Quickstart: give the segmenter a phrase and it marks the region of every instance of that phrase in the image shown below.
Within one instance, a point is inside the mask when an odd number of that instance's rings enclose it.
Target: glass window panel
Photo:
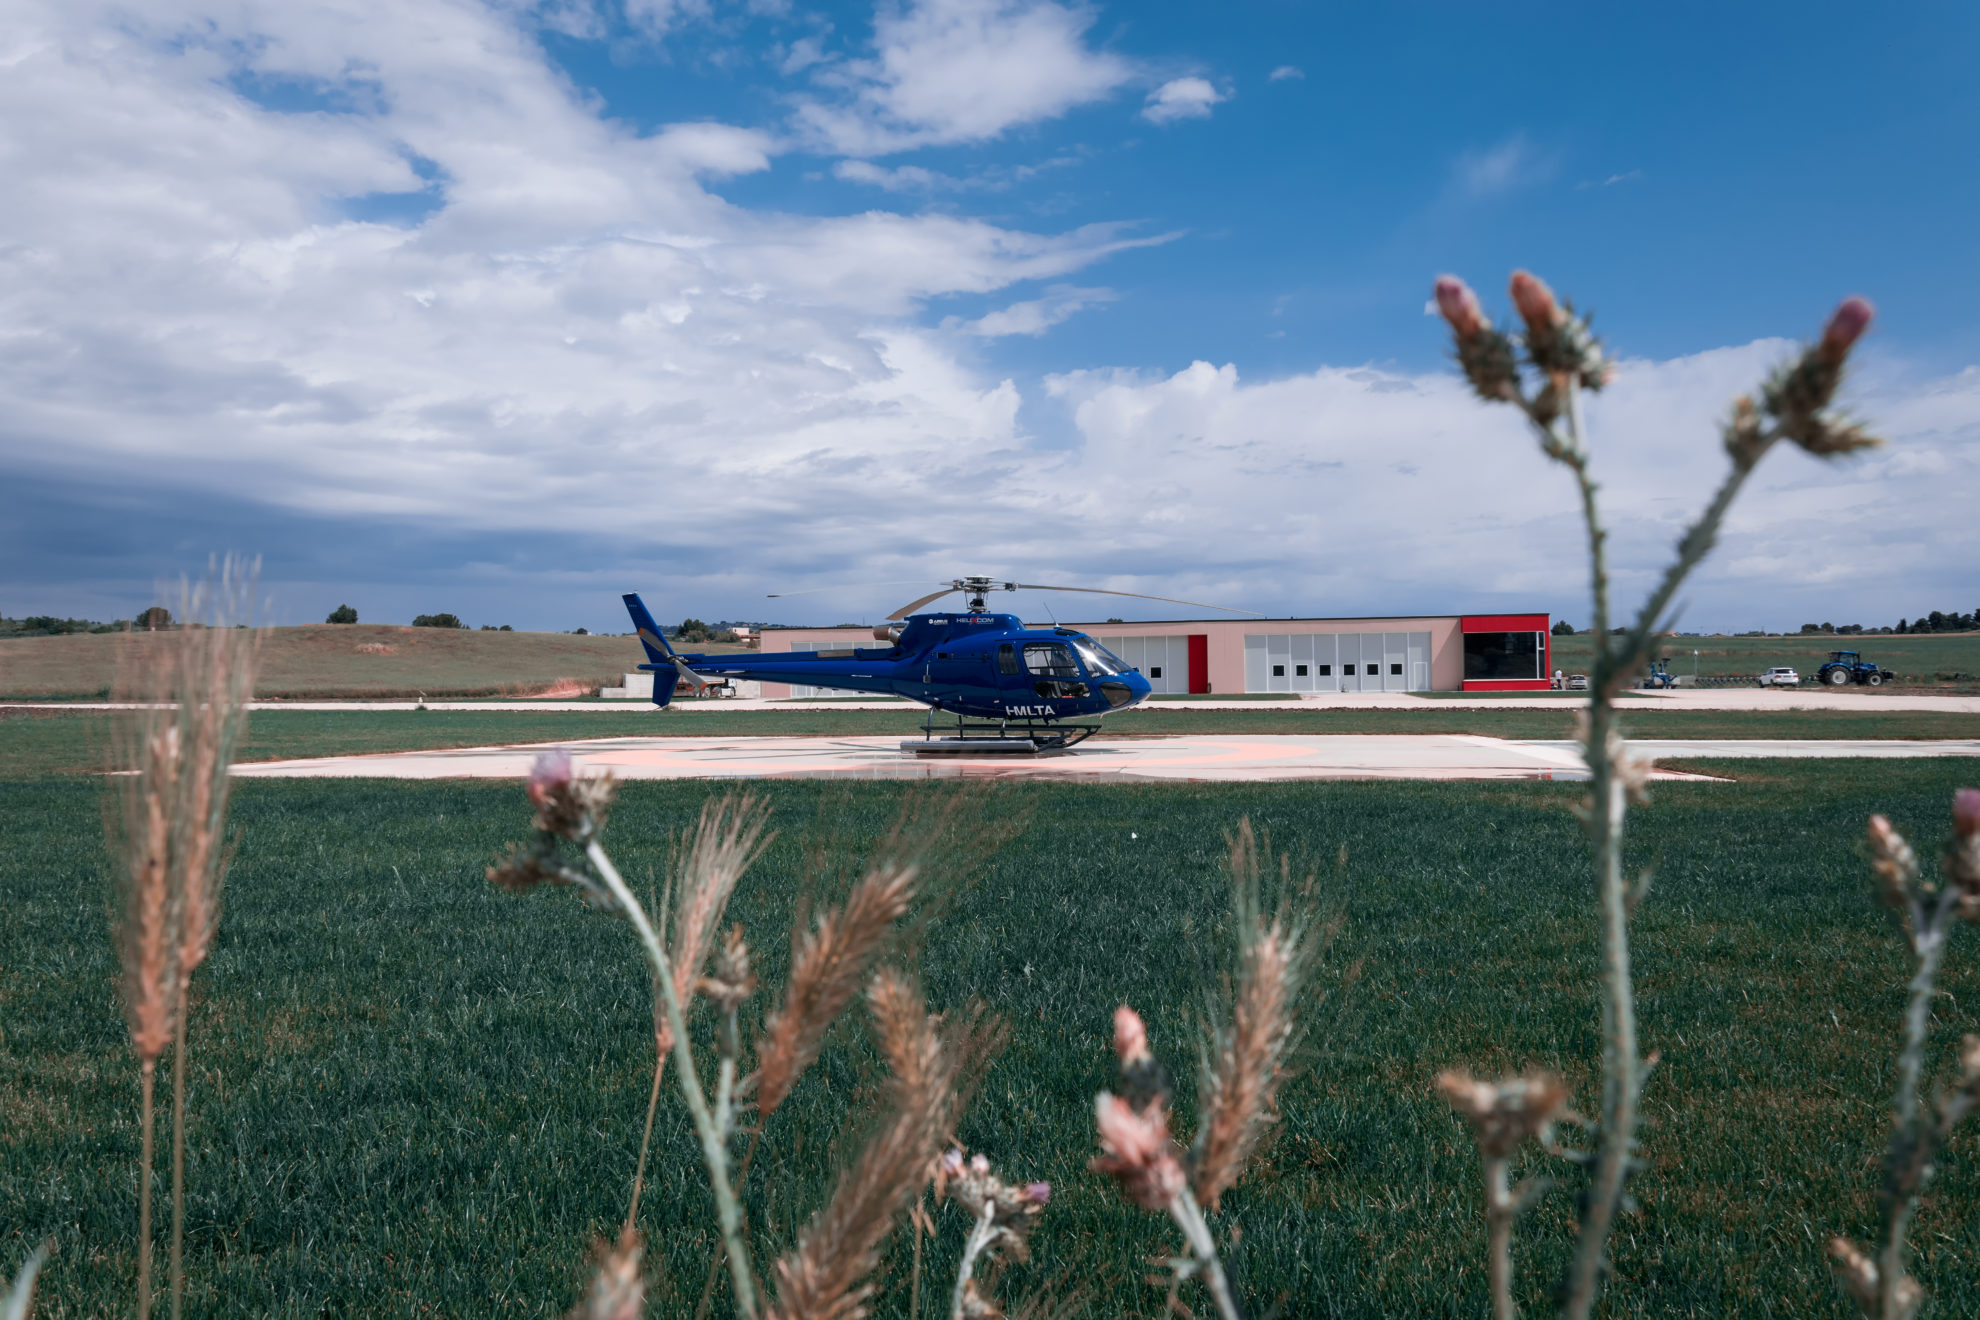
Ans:
[[[1515,679],[1536,679],[1541,677],[1543,649],[1539,634],[1531,632],[1469,633],[1463,636],[1464,676],[1467,680]]]
[[[1056,678],[1077,679],[1081,676],[1074,658],[1071,648],[1061,643],[1027,643],[1023,649],[1025,666],[1032,674]]]

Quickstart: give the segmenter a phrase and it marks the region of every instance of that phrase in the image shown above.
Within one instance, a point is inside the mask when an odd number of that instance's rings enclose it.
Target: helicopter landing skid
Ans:
[[[1066,750],[1099,731],[1099,724],[1026,724],[1018,728],[1006,723],[957,721],[954,736],[936,737],[932,713],[923,740],[902,741],[901,751],[922,755],[1028,755]]]

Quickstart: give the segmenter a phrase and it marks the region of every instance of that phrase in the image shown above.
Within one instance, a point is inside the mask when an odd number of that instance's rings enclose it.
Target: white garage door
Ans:
[[[1430,691],[1429,632],[1383,633],[1254,634],[1245,636],[1245,679],[1247,692],[1300,693],[1311,692]]]
[[[1149,682],[1152,692],[1158,694],[1186,694],[1189,690],[1188,655],[1188,639],[1186,635],[1164,636],[1110,636],[1095,634],[1095,640],[1119,657],[1131,668],[1138,670]]]

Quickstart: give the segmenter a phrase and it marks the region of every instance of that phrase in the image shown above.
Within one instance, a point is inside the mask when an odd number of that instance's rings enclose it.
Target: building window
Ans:
[[[1356,673],[1356,666],[1352,663],[1343,663],[1343,676],[1354,676]]]
[[[1272,666],[1272,677],[1285,677],[1285,666],[1282,664],[1276,664]]]
[[[1162,666],[1151,666],[1149,673],[1150,679],[1160,679],[1163,675],[1163,670]]]
[[[1402,675],[1403,671],[1403,667],[1401,663],[1390,663],[1390,674],[1396,676]]]
[[[1306,665],[1293,665],[1293,678],[1306,678]]]
[[[1318,667],[1318,676],[1331,676],[1332,669],[1331,664],[1320,664]]]
[[[1533,632],[1510,632],[1506,633],[1468,633],[1463,636],[1464,679],[1471,680],[1541,679],[1545,647],[1544,634]]]

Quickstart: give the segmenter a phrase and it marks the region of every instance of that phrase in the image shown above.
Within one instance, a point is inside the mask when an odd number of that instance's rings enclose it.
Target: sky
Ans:
[[[0,614],[127,618],[218,553],[257,555],[271,619],[312,623],[343,602],[374,623],[438,612],[526,629],[626,631],[619,593],[638,589],[660,618],[866,622],[960,574],[1187,597],[1284,617],[1541,610],[1586,626],[1587,578],[1573,488],[1508,414],[1467,396],[1427,297],[1438,273],[1464,275],[1500,315],[1508,273],[1530,267],[1594,316],[1622,368],[1589,412],[1623,608],[1639,600],[1724,469],[1717,423],[1851,293],[1879,307],[1844,400],[1889,446],[1845,463],[1770,455],[1687,594],[1680,629],[1794,628],[1980,607],[1980,78],[1980,9],[1966,3],[1616,6],[912,0],[816,5],[790,0],[0,0]],[[1151,602],[1030,593],[1004,599],[1030,618],[1162,618],[1197,613]]]

